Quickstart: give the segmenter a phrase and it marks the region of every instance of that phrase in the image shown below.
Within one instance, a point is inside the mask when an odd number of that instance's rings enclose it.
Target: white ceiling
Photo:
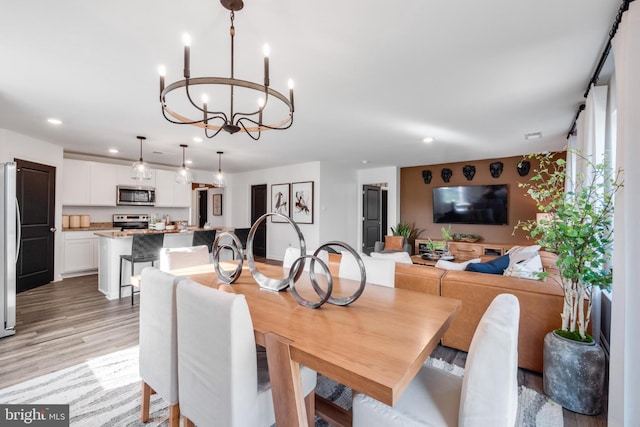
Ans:
[[[0,127],[63,146],[65,151],[132,160],[138,158],[138,135],[145,135],[144,158],[149,162],[177,166],[181,163],[180,143],[188,143],[187,158],[193,159],[192,169],[217,169],[216,151],[224,151],[223,166],[229,173],[310,161],[334,161],[349,167],[410,166],[518,155],[526,152],[561,149],[586,86],[603,49],[620,3],[612,0],[467,0],[455,1],[411,0],[388,2],[365,0],[337,1],[247,0],[244,9],[236,13],[236,78],[262,82],[262,46],[267,41],[271,47],[270,65],[271,87],[286,94],[288,77],[295,79],[296,118],[290,130],[265,132],[257,143],[244,134],[224,134],[197,144],[192,138],[203,135],[200,127],[171,125],[162,118],[158,96],[158,64],[167,67],[167,84],[182,77],[182,33],[191,33],[191,76],[229,76],[229,14],[217,0],[116,0],[99,2],[82,0],[4,1],[0,13]],[[542,132],[542,139],[525,142],[524,133]],[[56,128],[45,120],[51,116],[64,121]],[[437,138],[431,145],[421,142],[426,135]],[[110,155],[107,148],[119,148],[120,154]]]

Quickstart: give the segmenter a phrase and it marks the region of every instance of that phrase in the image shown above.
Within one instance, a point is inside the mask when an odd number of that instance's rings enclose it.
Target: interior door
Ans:
[[[55,185],[56,167],[15,159],[18,168],[17,179],[17,195],[21,216],[21,248],[17,264],[17,292],[28,290],[51,282],[54,276],[54,251],[55,223]]]
[[[267,184],[262,184],[260,185],[253,185],[251,188],[251,224],[253,225],[258,218],[267,212]],[[266,257],[267,227],[267,222],[265,219],[258,227],[254,236],[253,246],[254,256]]]
[[[198,193],[198,225],[201,229],[207,221],[208,217],[207,209],[208,205],[207,200],[208,194],[208,190],[199,190]]]
[[[382,204],[381,199],[381,188],[377,186],[365,185],[363,187],[363,235],[362,251],[368,255],[374,250],[375,242],[381,240],[381,208]]]

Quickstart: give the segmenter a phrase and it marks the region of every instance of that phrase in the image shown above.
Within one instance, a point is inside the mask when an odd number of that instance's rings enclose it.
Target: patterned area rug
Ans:
[[[86,361],[81,364],[14,385],[0,390],[0,403],[11,403],[70,404],[71,426],[86,427],[109,426],[145,426],[149,427],[168,426],[166,405],[158,396],[152,396],[151,405],[151,421],[146,424],[139,421],[140,405],[140,380],[138,374],[138,346]],[[521,386],[519,390],[519,399],[518,426],[554,427],[563,425],[562,408],[544,396],[528,388]],[[351,406],[351,389],[319,375],[316,392],[349,410]],[[463,375],[464,369],[430,357],[426,364],[449,371],[457,375]],[[323,427],[328,425],[322,420],[316,419],[316,427]]]

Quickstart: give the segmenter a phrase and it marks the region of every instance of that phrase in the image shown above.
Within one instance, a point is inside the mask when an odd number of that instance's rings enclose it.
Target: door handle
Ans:
[[[52,232],[52,233],[57,231],[58,230],[54,227],[52,227],[51,229],[50,227],[50,232]]]

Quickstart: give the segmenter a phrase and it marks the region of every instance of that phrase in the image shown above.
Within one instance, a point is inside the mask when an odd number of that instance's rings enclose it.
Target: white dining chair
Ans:
[[[200,245],[200,246],[169,248],[162,248],[160,251],[160,261],[159,266],[161,271],[166,271],[200,265],[208,264],[211,262],[207,245]]]
[[[366,275],[366,282],[369,283],[389,287],[395,287],[395,261],[388,259],[373,258],[364,254],[359,254],[365,267]],[[360,271],[356,260],[351,253],[344,251],[342,253],[339,270],[339,277],[355,280],[360,280]]]
[[[283,268],[289,269],[295,260],[300,257],[300,249],[296,247],[286,247],[285,254],[283,260]],[[318,255],[318,258],[324,262],[328,267],[329,261],[328,252],[324,250],[321,250]],[[310,258],[305,259],[305,264],[304,271],[309,271]],[[315,272],[324,274],[326,272],[318,265],[315,266]],[[307,251],[307,255],[313,255],[314,251]]]
[[[142,270],[140,292],[139,329],[139,371],[142,382],[141,420],[146,423],[149,419],[150,395],[156,393],[169,405],[169,427],[178,427],[180,420],[178,385],[177,339],[176,308],[176,287],[181,278],[161,271],[157,268],[149,267]]]
[[[520,309],[518,299],[512,294],[501,294],[494,299],[483,316],[475,331],[467,358],[464,377],[459,377],[439,369],[423,366],[395,405],[391,407],[360,393],[353,397],[353,427],[435,426],[494,427],[513,427],[516,421],[518,401],[517,368],[517,352]]]
[[[178,361],[180,410],[185,419],[184,425],[237,427],[254,426],[272,426],[275,422],[275,414],[265,352],[256,352],[253,324],[244,295],[218,291],[187,279],[179,283],[177,291],[178,343]],[[314,396],[317,374],[308,368],[301,367],[302,389],[305,396]]]

